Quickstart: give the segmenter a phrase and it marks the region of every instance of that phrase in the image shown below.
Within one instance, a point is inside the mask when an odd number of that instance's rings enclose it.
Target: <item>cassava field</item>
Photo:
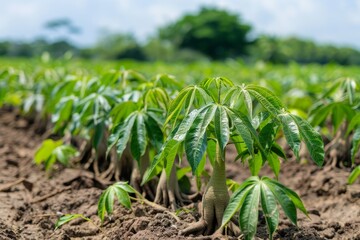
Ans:
[[[178,64],[123,62],[91,62],[72,60],[36,60],[0,59],[0,239],[355,239],[360,239],[360,160],[359,156],[360,136],[360,68],[332,65],[271,65],[260,63],[250,66],[237,62]]]

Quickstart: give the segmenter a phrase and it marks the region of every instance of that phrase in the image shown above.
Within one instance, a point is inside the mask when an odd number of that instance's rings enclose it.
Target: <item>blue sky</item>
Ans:
[[[131,32],[141,40],[154,33],[156,28],[176,19],[186,12],[194,12],[204,5],[217,6],[239,13],[245,21],[253,25],[255,34],[264,33],[281,36],[295,35],[315,40],[319,42],[354,46],[360,49],[360,0],[216,0],[89,0],[12,0],[8,1],[2,0],[0,12],[0,39],[10,38],[31,40],[38,36],[44,36],[50,34],[49,30],[44,29],[44,22],[59,18],[69,18],[73,23],[82,30],[81,34],[71,37],[73,42],[82,45],[88,45],[94,43],[101,33],[101,28],[116,32]],[[64,36],[67,32],[56,32],[51,35],[53,39],[60,36]]]

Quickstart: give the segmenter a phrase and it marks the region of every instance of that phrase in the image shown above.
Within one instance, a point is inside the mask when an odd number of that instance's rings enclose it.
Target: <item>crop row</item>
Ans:
[[[111,214],[115,197],[126,207],[130,207],[131,199],[165,206],[173,211],[198,197],[198,193],[190,194],[189,174],[195,177],[199,192],[203,188],[201,219],[184,230],[180,234],[200,233],[217,235],[226,232],[237,235],[241,233],[248,239],[252,239],[256,232],[259,210],[264,213],[270,239],[276,230],[279,220],[279,205],[292,223],[297,224],[297,208],[307,216],[307,212],[298,194],[278,182],[282,159],[286,160],[289,155],[298,160],[311,159],[319,166],[325,165],[330,168],[346,167],[354,169],[348,180],[352,184],[360,174],[360,167],[355,167],[360,140],[360,100],[358,82],[351,78],[337,78],[330,82],[312,78],[311,73],[298,79],[278,77],[275,71],[272,78],[264,79],[259,72],[259,80],[254,85],[245,75],[243,84],[238,76],[235,82],[223,77],[213,77],[202,80],[180,81],[171,75],[161,74],[148,78],[136,71],[110,69],[91,71],[78,67],[55,66],[33,67],[25,71],[12,67],[0,68],[0,106],[16,106],[25,117],[34,122],[38,132],[50,137],[43,142],[34,158],[36,163],[44,165],[46,170],[51,172],[56,162],[66,165],[77,164],[92,170],[100,180],[117,182],[104,191],[99,200],[98,215],[103,222],[106,213]],[[252,177],[232,187],[232,193],[229,197],[226,175],[226,160],[239,160],[248,165]],[[272,169],[275,178],[257,176],[266,163]],[[237,159],[227,159],[226,150],[232,146],[237,152]],[[59,226],[81,215],[66,215],[58,222]],[[211,176],[204,182],[202,177],[210,174],[204,170],[208,160],[212,167]],[[279,138],[285,139],[287,144],[280,144]]]

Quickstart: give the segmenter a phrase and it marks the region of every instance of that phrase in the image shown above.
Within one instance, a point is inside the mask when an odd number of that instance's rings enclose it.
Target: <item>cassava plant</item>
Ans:
[[[327,160],[326,164],[331,168],[336,167],[350,167],[352,163],[351,148],[351,137],[353,134],[353,127],[349,126],[349,123],[355,119],[359,106],[359,91],[358,86],[355,80],[350,78],[340,78],[323,94],[319,98],[320,100],[314,104],[309,113],[309,119],[312,125],[322,127],[325,131],[325,136],[328,135],[329,140],[325,147],[325,151],[327,156]]]
[[[291,192],[291,197],[285,194],[275,196],[286,213],[289,209],[281,203],[285,202],[291,204],[306,213],[299,197],[294,193],[270,178],[263,180],[254,177],[247,181],[253,183],[246,194],[257,195],[250,201],[246,198],[238,202],[239,198],[231,198],[231,204],[237,206],[230,214],[228,209],[224,217],[224,212],[230,200],[226,185],[226,149],[229,144],[234,143],[241,159],[248,162],[251,172],[255,177],[266,161],[278,176],[281,164],[277,156],[284,157],[283,151],[275,142],[276,132],[282,129],[289,145],[297,156],[300,149],[300,141],[304,141],[314,161],[320,166],[324,160],[323,145],[320,135],[304,120],[287,112],[277,97],[264,88],[252,85],[235,86],[230,80],[223,78],[212,78],[204,81],[198,86],[190,86],[182,90],[172,102],[167,121],[172,123],[172,130],[159,153],[155,158],[145,177],[144,181],[149,179],[157,165],[162,162],[169,171],[177,154],[184,152],[189,163],[194,173],[204,166],[207,153],[212,167],[212,174],[203,194],[200,220],[196,223],[181,231],[180,234],[186,235],[192,233],[214,234],[221,235],[227,222],[231,233],[238,234],[240,230],[229,220],[241,207],[245,207],[253,213],[252,209],[258,209],[259,202],[257,197],[260,193],[259,186],[264,182],[276,185],[280,192]],[[240,218],[240,227],[247,239],[251,239],[256,231],[256,224],[243,225]],[[258,213],[247,216],[247,220],[257,224]],[[291,219],[296,224],[296,211],[291,208]],[[271,237],[277,225],[273,222],[270,232]],[[264,209],[266,204],[274,206],[265,199]],[[278,215],[272,217],[277,219]],[[266,192],[264,194],[271,195]]]
[[[55,141],[51,139],[48,139],[44,141],[43,140],[42,144],[36,152],[34,158],[35,163],[39,165],[43,163],[44,163],[46,171],[49,171],[57,161],[64,165],[65,166],[69,166],[70,160],[71,158],[75,157],[78,153],[76,149],[70,145],[65,145],[62,140]]]

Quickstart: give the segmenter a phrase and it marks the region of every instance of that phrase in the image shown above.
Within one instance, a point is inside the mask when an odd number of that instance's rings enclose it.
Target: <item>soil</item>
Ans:
[[[178,232],[189,224],[196,222],[200,217],[196,210],[190,207],[186,210],[181,211],[178,215],[182,221],[178,222],[169,214],[140,203],[133,203],[131,211],[117,205],[111,218],[107,218],[102,226],[97,215],[97,202],[104,186],[94,178],[93,173],[76,168],[63,168],[58,166],[51,174],[46,173],[41,166],[36,166],[33,162],[33,155],[42,140],[41,136],[37,135],[33,126],[13,112],[0,108],[0,239],[135,239],[193,239],[193,236],[179,237]],[[284,163],[280,176],[280,182],[293,189],[300,195],[310,214],[311,219],[306,218],[302,213],[298,213],[299,220],[298,227],[292,225],[285,217],[281,216],[280,224],[275,239],[355,239],[360,240],[360,186],[359,182],[349,187],[346,182],[350,170],[338,169],[329,170],[318,168],[311,164],[300,164],[292,161]],[[53,226],[60,215],[66,213],[80,213],[90,218],[93,223],[82,220],[75,220],[55,231]],[[249,176],[249,171],[238,162],[229,162],[227,175],[236,181],[240,182]],[[260,216],[257,239],[267,239],[265,220]],[[261,174],[270,174],[267,168]]]

